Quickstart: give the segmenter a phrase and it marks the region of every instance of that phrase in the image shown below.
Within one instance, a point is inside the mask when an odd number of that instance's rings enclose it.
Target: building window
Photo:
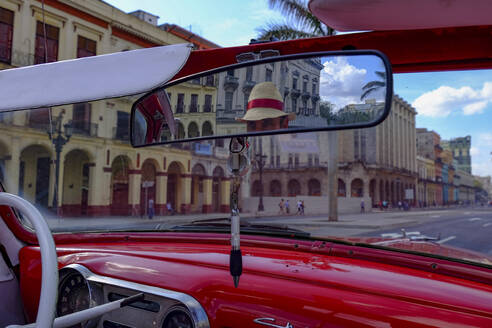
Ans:
[[[234,76],[234,70],[228,70],[226,74],[229,76],[235,77]]]
[[[253,72],[253,66],[252,68],[251,66],[246,68],[246,81],[250,82],[251,81],[254,79],[252,78]]]
[[[354,160],[356,160],[356,161],[360,159],[359,140],[359,131],[355,130],[354,131]]]
[[[297,167],[298,167],[300,163],[299,158],[299,154],[295,154],[294,157],[294,166]]]
[[[205,95],[205,100],[204,107],[203,111],[206,112],[212,112],[212,95]]]
[[[315,166],[319,166],[319,155],[317,154],[315,154],[314,157]]]
[[[45,23],[46,29],[46,38],[47,58],[47,62],[54,62],[58,60],[59,34],[59,28]],[[45,63],[45,41],[42,22],[37,21],[36,33],[35,48],[35,64]]]
[[[114,138],[121,140],[128,141],[129,139],[130,124],[129,113],[121,111],[117,111],[117,123]]]
[[[250,94],[248,93],[244,93],[244,110],[247,110],[249,97]]]
[[[205,81],[205,85],[208,86],[214,86],[214,75],[208,75],[210,76],[206,76]]]
[[[78,36],[77,51],[77,58],[87,57],[96,55],[97,42],[89,39],[82,36]]]
[[[91,103],[80,103],[73,106],[73,118],[72,122],[73,132],[86,135],[90,135],[91,111]]]
[[[225,95],[225,110],[232,110],[233,94],[233,92],[226,92]]]
[[[0,62],[5,62],[10,64],[11,62],[12,47],[13,31],[13,26],[14,12],[6,9],[0,8]]]
[[[176,113],[183,113],[184,111],[184,95],[183,93],[179,93],[178,96],[176,108]]]
[[[280,167],[280,155],[276,155],[276,167]]]
[[[308,154],[308,165],[310,168],[313,164],[313,156],[312,154]]]
[[[189,112],[198,112],[198,95],[196,94],[192,94],[191,97],[190,107]]]
[[[288,167],[291,168],[292,168],[293,164],[293,156],[294,155],[290,154],[288,156]]]
[[[312,95],[316,95],[317,93],[317,89],[316,91],[317,85],[318,84],[314,83],[312,85]]]
[[[296,90],[297,88],[297,83],[298,79],[294,77],[293,79],[292,88]]]
[[[293,98],[292,99],[292,112],[296,113],[297,111],[297,99]]]
[[[265,81],[272,81],[272,70],[268,68],[266,70]]]
[[[307,84],[308,82],[307,81],[303,81],[303,92],[307,92]]]

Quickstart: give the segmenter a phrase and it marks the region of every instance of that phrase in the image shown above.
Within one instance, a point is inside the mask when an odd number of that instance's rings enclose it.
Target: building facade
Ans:
[[[469,136],[455,138],[448,140],[442,140],[442,148],[449,150],[452,154],[453,158],[457,161],[457,168],[461,170],[471,174],[471,156],[470,152],[471,144],[471,136],[467,135]]]
[[[9,192],[17,193],[44,208],[57,208],[57,214],[66,216],[145,215],[153,202],[156,214],[166,214],[168,206],[177,212],[186,213],[191,212],[228,211],[230,183],[225,165],[226,159],[217,155],[212,146],[196,144],[178,147],[165,146],[134,149],[129,143],[130,108],[138,96],[134,96],[26,111],[3,113],[0,118],[0,176]],[[31,0],[5,0],[0,3],[0,34],[0,69],[10,68],[49,62],[178,43],[191,42],[199,49],[215,47],[213,43],[174,25],[157,25],[157,17],[141,11],[127,14],[102,1],[92,0],[82,2],[68,1],[50,1],[45,5],[46,43],[44,42],[43,15],[40,2]],[[180,109],[197,114],[188,121],[182,120],[182,129],[186,136],[212,134],[215,130],[215,120],[211,117],[216,97],[216,89],[213,82],[204,80],[187,83],[170,94],[176,111]],[[54,143],[59,134],[66,143],[58,150]],[[178,93],[183,94],[183,102],[178,102]]]

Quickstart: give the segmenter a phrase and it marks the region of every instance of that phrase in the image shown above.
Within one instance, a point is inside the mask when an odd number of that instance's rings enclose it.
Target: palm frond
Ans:
[[[361,101],[369,95],[369,94],[374,92],[378,90],[378,88],[372,88],[367,90],[361,95],[360,99]]]
[[[375,74],[382,78],[384,80],[386,80],[386,72],[380,71],[375,71]]]
[[[277,38],[280,40],[287,40],[303,38],[315,37],[317,35],[294,28],[287,24],[269,23],[266,27],[262,27],[257,30],[259,34],[258,39],[269,39],[272,37]]]
[[[385,86],[386,84],[385,82],[381,81],[370,81],[361,88],[364,90],[366,90],[372,88],[380,88]]]

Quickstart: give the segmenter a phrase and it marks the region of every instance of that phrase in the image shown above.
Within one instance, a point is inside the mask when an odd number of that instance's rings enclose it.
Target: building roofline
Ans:
[[[222,47],[192,32],[187,30],[180,26],[175,24],[164,23],[157,27],[169,33],[171,33],[192,43],[198,46],[199,49],[221,48]]]

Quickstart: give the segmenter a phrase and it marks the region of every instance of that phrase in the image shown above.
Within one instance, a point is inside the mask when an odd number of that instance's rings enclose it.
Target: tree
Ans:
[[[360,98],[362,100],[367,97],[370,93],[376,92],[382,88],[386,87],[386,72],[381,71],[377,71],[375,72],[382,80],[383,81],[374,80],[376,81],[371,81],[366,84],[362,87],[363,93]]]
[[[333,35],[335,30],[323,23],[308,10],[307,0],[269,0],[268,2],[270,8],[280,11],[285,17],[287,21],[281,22],[270,21],[264,26],[258,29],[259,34],[258,39],[265,39],[276,38],[280,40],[285,40]]]

